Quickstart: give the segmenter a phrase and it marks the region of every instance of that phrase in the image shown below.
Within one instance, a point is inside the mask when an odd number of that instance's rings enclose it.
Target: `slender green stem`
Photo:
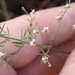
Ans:
[[[47,53],[48,54],[50,52],[51,48],[52,47],[48,48]]]
[[[35,45],[38,46],[41,48],[45,49],[52,48],[50,49],[54,50],[64,53],[69,53],[71,52],[67,52],[59,50],[50,46],[44,46],[37,44]],[[6,38],[19,41],[24,43],[29,44],[29,42],[23,41],[19,39],[14,38],[6,36],[0,34],[0,37]]]
[[[57,51],[62,53],[69,54],[72,52],[68,52],[57,49],[50,46],[46,46],[38,45],[38,44],[36,45],[45,49],[47,49],[51,48],[51,50]]]
[[[70,54],[72,52],[68,52],[60,50],[55,48],[50,48],[55,51],[56,51],[67,54]]]
[[[61,25],[61,20],[58,25],[58,30],[55,36],[55,37],[54,41],[55,39],[54,43],[55,45],[55,43],[58,38],[59,33]]]
[[[15,54],[8,58],[6,61],[7,62],[13,59],[15,55],[17,55],[20,50],[24,47],[24,44],[22,44],[22,45],[15,53]],[[12,63],[12,62],[11,61],[11,63]]]

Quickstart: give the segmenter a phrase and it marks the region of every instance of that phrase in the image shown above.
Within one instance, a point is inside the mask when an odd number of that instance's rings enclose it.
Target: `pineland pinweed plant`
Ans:
[[[28,20],[30,24],[29,24],[27,29],[23,31],[24,30],[22,30],[20,39],[14,38],[10,36],[10,33],[8,27],[7,30],[8,33],[7,34],[4,30],[5,24],[0,26],[0,38],[3,38],[3,41],[0,41],[0,48],[1,46],[0,55],[0,63],[3,64],[10,63],[8,64],[12,65],[13,57],[17,54],[18,54],[21,49],[22,51],[22,47],[23,48],[25,44],[29,44],[31,46],[38,46],[40,48],[41,52],[41,53],[37,55],[41,56],[41,64],[44,64],[42,63],[47,64],[48,64],[48,67],[51,67],[52,65],[52,63],[50,63],[49,58],[51,58],[49,54],[49,52],[52,50],[60,52],[58,53],[63,53],[70,54],[70,52],[66,52],[53,47],[56,45],[56,41],[58,37],[59,32],[61,27],[62,20],[64,15],[70,7],[70,4],[71,0],[69,0],[69,2],[65,5],[63,11],[62,9],[58,10],[59,13],[56,17],[56,18],[58,22],[58,30],[55,36],[55,38],[53,41],[52,39],[53,45],[49,46],[44,46],[40,44],[39,45],[36,41],[38,35],[39,36],[40,33],[46,33],[46,34],[50,31],[49,28],[50,27],[43,27],[41,31],[37,30],[36,31],[36,26],[38,25],[33,25],[33,22],[35,18],[35,10],[33,9],[29,14],[23,6],[22,9],[27,15],[29,15],[30,18],[26,20]],[[8,58],[6,55],[8,55],[5,53],[5,49],[4,48],[7,42],[11,40],[13,40],[13,42],[10,42],[14,44],[14,46],[18,47],[18,50],[15,52],[11,53],[7,54],[10,55],[12,56]],[[4,63],[1,59],[2,57],[5,61]],[[73,25],[73,29],[75,29],[75,25]],[[75,45],[75,39],[73,36],[74,42]],[[27,39],[29,39],[29,41],[24,41]],[[45,50],[46,48],[46,52]]]

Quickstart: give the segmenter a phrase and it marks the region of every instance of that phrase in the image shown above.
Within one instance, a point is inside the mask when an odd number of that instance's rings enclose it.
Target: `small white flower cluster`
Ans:
[[[57,20],[61,20],[62,18],[62,16],[60,15],[56,17]]]
[[[67,4],[66,3],[65,8],[70,8],[70,6],[71,5]]]
[[[33,38],[30,42],[31,47],[32,46],[36,46],[36,41],[35,43],[36,38]],[[34,37],[38,36],[36,35],[40,33],[39,32],[38,30],[33,30],[33,37]]]
[[[6,55],[7,54],[1,51],[0,52],[0,61],[1,65],[3,62],[1,58],[4,58]]]
[[[4,57],[6,54],[7,53],[0,52],[0,57]]]
[[[47,63],[49,68],[50,66],[51,68],[51,65],[49,61],[49,58],[47,56],[43,56],[42,59],[42,63],[46,63],[45,64]]]
[[[36,45],[35,40],[36,39],[32,39],[30,42],[31,47],[32,46],[35,46]]]
[[[32,9],[31,13],[30,11],[30,14],[34,14],[35,13],[35,9]],[[22,9],[25,13],[26,11],[26,10],[23,6]]]
[[[49,58],[47,56],[43,56],[42,58],[42,62],[45,63],[47,63]]]
[[[73,29],[75,29],[75,25],[73,25]]]
[[[36,46],[35,39],[33,38],[30,42],[31,47],[32,46]],[[39,35],[39,31],[37,30],[33,30],[33,36],[37,36],[38,33]],[[43,28],[42,32],[46,32],[46,34],[49,30],[49,28],[47,27],[43,27]]]
[[[35,9],[32,9],[32,11],[30,13],[34,14],[35,13]]]
[[[35,9],[32,9],[30,13],[29,14],[31,17],[33,21],[35,17],[34,13],[35,15]]]
[[[42,32],[46,32],[46,33],[49,31],[49,27],[43,27],[43,28]]]
[[[64,10],[60,10],[62,9],[58,10],[59,11],[59,15],[55,18],[59,21],[61,21],[63,16],[68,8],[70,8],[70,6],[71,5],[67,4],[64,6]]]
[[[33,30],[33,34],[35,35],[39,34],[39,31],[37,30]]]

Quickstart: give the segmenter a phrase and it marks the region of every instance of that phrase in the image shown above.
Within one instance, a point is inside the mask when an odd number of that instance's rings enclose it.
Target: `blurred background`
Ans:
[[[23,14],[25,13],[21,10],[22,5],[24,7],[25,7],[28,12],[32,11],[31,10],[31,9],[35,9],[37,11],[38,10],[50,8],[60,6],[66,4],[67,1],[68,3],[68,0],[0,0],[0,22],[8,20],[14,18]],[[75,0],[72,0],[73,3]]]

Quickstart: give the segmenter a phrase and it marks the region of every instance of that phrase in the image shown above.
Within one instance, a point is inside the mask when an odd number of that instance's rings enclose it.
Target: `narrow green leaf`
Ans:
[[[10,55],[15,55],[17,53],[15,52],[11,53],[8,54]]]
[[[21,40],[24,40],[30,37],[28,36],[29,37],[25,37]]]
[[[40,46],[41,49],[47,49],[48,47],[49,46],[37,45]]]
[[[31,36],[32,32],[32,31],[28,29],[28,32]]]
[[[42,54],[37,54],[40,55],[44,55]]]
[[[23,42],[13,42],[11,43],[19,44],[23,44]]]
[[[1,42],[0,43],[1,44],[2,44],[6,41],[5,40]]]
[[[20,47],[22,46],[16,45],[14,46],[19,47]]]
[[[8,41],[11,41],[9,39],[11,38],[6,36],[5,37],[2,33],[0,36],[1,37],[2,37],[6,39]]]
[[[44,57],[45,56],[49,55],[47,53],[43,53]]]
[[[27,32],[27,30],[25,30],[23,37],[25,37]]]
[[[9,30],[7,26],[7,30],[9,37],[10,35]]]

